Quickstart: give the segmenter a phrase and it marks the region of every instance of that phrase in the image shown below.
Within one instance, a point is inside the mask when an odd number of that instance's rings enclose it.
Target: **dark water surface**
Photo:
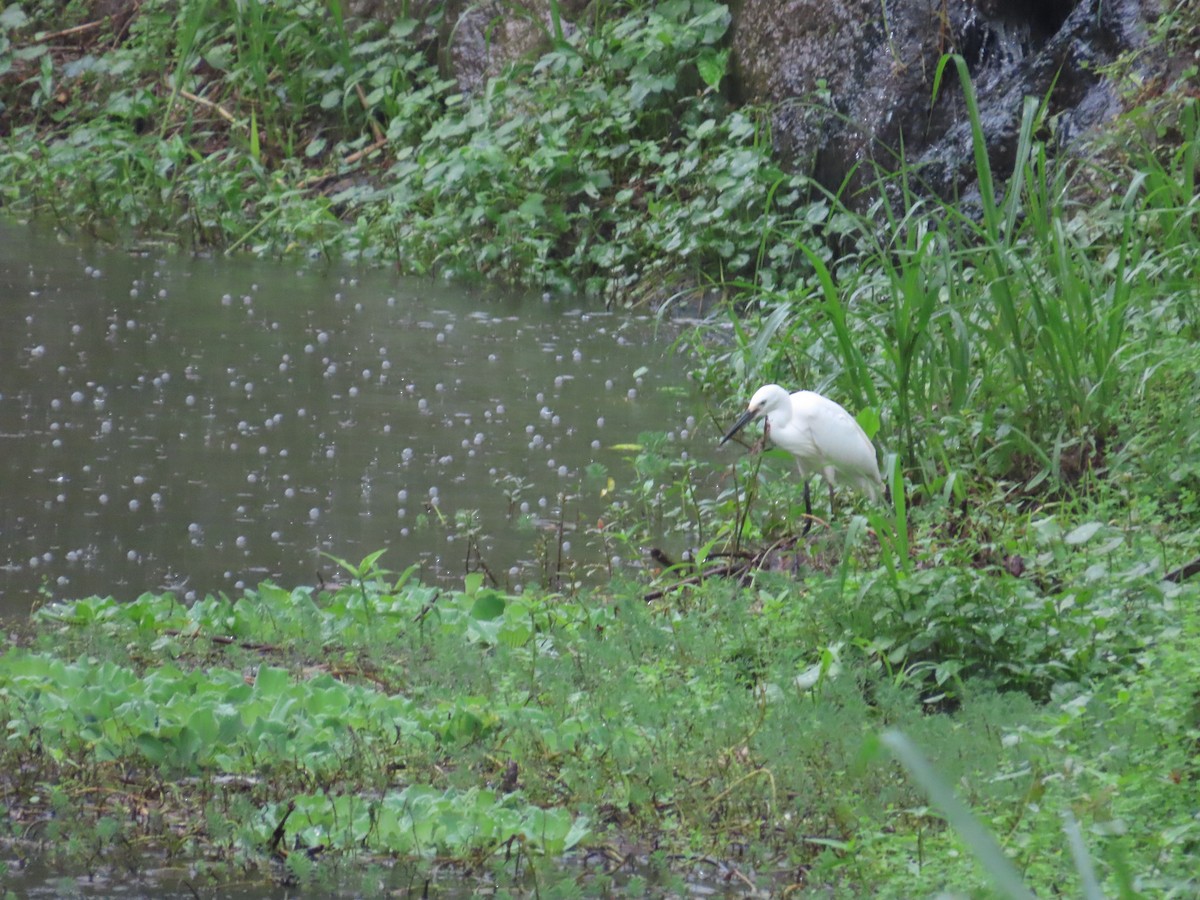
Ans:
[[[455,514],[477,509],[482,553],[489,569],[510,586],[545,579],[545,529],[557,519],[561,496],[580,492],[585,467],[596,461],[628,476],[627,451],[613,448],[649,430],[672,432],[684,453],[694,423],[682,360],[672,356],[650,320],[606,312],[589,301],[509,295],[397,278],[384,271],[192,256],[158,249],[143,256],[59,238],[49,230],[0,220],[0,614],[24,612],[45,588],[55,599],[104,594],[120,598],[169,587],[183,598],[274,580],[283,585],[308,584],[337,571],[321,551],[356,562],[374,549],[389,548],[380,562],[395,571],[420,562],[422,579],[461,582],[467,547]],[[580,572],[603,563],[582,533],[567,545],[566,558]],[[567,504],[571,519],[602,508],[594,490]]]

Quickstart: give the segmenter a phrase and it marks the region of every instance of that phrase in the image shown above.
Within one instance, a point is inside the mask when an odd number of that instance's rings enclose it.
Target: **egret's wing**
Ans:
[[[804,392],[811,395],[803,399],[803,414],[808,422],[813,442],[826,464],[875,500],[882,487],[875,447],[854,418],[836,402],[811,392]]]

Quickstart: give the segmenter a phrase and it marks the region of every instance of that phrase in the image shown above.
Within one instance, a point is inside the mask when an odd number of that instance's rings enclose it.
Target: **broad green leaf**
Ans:
[[[487,590],[479,593],[476,597],[470,613],[471,617],[477,620],[488,621],[496,619],[503,616],[506,606],[506,601],[503,595],[493,590]]]

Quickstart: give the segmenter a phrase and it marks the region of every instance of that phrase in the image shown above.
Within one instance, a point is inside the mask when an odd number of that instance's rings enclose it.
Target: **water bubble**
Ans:
[[[127,560],[131,562],[137,562],[139,554],[134,550],[129,550],[126,555]]]
[[[252,472],[247,475],[246,478],[247,483],[252,484],[256,484],[258,481],[258,475]]]
[[[246,537],[242,535],[238,535],[235,541],[235,545],[240,549],[245,548],[247,541]]]
[[[84,402],[85,396],[81,391],[76,391],[72,393],[70,398],[72,403],[78,405]]]
[[[187,529],[189,534],[195,535],[201,533],[201,527],[198,523],[194,522],[188,525]]]
[[[320,511],[317,507],[313,507],[308,510],[309,519],[315,521],[320,517]]]
[[[131,499],[128,504],[129,510],[135,512],[139,509],[140,505],[139,501],[136,499]]]
[[[604,386],[606,390],[612,390],[614,386],[614,383],[612,379],[606,379]]]
[[[399,502],[406,502],[408,498],[408,491],[405,489],[401,489],[397,492],[396,497]]]
[[[196,397],[190,394],[186,396],[185,401],[186,406],[191,407],[195,405],[196,401]]]
[[[270,536],[271,540],[277,543],[281,541],[282,535],[280,531],[276,530],[271,532]]]
[[[296,492],[294,488],[289,486],[285,489],[284,494],[285,498],[289,499],[294,498]]]
[[[109,498],[107,494],[102,493],[97,497],[98,501],[101,505],[105,505],[109,502]]]
[[[328,344],[330,337],[328,333],[324,331],[320,331],[317,335],[317,342],[322,345]]]
[[[637,398],[637,390],[634,388],[630,388],[627,392],[627,397],[631,400]]]
[[[598,450],[601,446],[601,442],[598,440],[593,440],[591,443],[591,448]]]

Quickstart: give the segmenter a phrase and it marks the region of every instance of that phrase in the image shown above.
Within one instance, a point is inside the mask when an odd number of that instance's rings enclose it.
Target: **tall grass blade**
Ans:
[[[1087,900],[1105,900],[1105,895],[1099,883],[1089,854],[1083,839],[1079,823],[1068,809],[1064,814],[1064,828],[1076,870],[1080,877],[1083,897]]]
[[[1035,900],[1035,896],[1026,887],[1019,873],[990,832],[985,828],[934,769],[911,741],[901,731],[889,730],[882,734],[880,740],[893,754],[927,795],[933,804],[939,808],[983,866],[1000,892],[1011,900]]]

